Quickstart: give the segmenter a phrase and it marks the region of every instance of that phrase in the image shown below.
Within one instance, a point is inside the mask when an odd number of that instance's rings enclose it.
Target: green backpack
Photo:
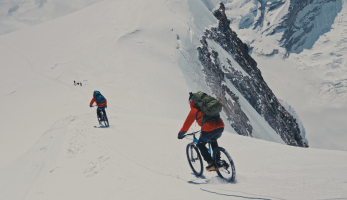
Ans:
[[[216,119],[219,119],[219,114],[222,110],[222,106],[219,101],[203,92],[199,91],[199,92],[193,94],[192,98],[191,99],[201,112],[205,113],[204,117],[202,118],[201,123],[203,124],[208,121]]]

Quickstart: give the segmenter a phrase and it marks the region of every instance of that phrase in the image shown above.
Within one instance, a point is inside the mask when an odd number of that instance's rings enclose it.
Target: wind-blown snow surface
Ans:
[[[193,175],[186,160],[185,147],[190,140],[177,140],[177,134],[189,110],[187,95],[190,90],[179,66],[181,52],[189,47],[181,48],[182,42],[190,39],[190,33],[199,28],[190,26],[195,19],[190,18],[194,6],[205,9],[200,12],[209,12],[200,1],[144,1],[124,0],[116,1],[106,0],[62,18],[5,35],[0,37],[0,63],[1,69],[0,90],[1,108],[0,161],[0,199],[196,199],[242,199],[246,198],[271,199],[310,199],[347,198],[347,153],[342,151],[297,148],[276,143],[240,136],[226,132],[218,142],[229,151],[236,165],[237,179],[234,184],[223,184],[215,173],[206,173],[200,178]],[[100,90],[108,100],[107,112],[111,126],[107,128],[98,128],[95,110],[88,107],[93,90]],[[82,87],[73,85],[73,80],[84,83]],[[194,125],[191,130],[199,130]]]
[[[2,0],[0,3],[0,35],[8,33],[27,27],[51,20],[71,13],[100,1],[103,0]]]

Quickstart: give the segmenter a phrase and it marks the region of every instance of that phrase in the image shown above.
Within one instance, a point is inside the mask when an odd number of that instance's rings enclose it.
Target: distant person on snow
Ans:
[[[80,86],[82,86],[82,83],[80,81]]]
[[[74,79],[74,84],[76,87],[76,83]]]
[[[202,123],[202,119],[205,114],[200,109],[192,100],[194,94],[190,92],[189,95],[189,103],[191,109],[185,121],[183,126],[178,134],[178,139],[184,138],[185,134],[196,119],[199,126],[201,126],[201,134],[197,145],[204,159],[208,164],[206,168],[207,171],[216,171],[217,169],[206,146],[206,143],[210,142],[213,150],[218,147],[217,139],[221,136],[224,129],[224,124],[222,120],[219,116],[215,117],[211,120],[207,120],[203,125]]]
[[[101,123],[100,118],[101,120],[101,113],[102,111],[105,112],[105,108],[107,108],[107,101],[105,97],[98,91],[94,91],[93,93],[93,97],[90,103],[90,106],[91,108],[95,101],[98,107],[97,110],[97,115],[99,122],[100,123]]]

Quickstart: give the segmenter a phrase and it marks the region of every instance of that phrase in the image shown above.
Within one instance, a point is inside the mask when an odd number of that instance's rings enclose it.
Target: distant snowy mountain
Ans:
[[[311,49],[320,36],[330,31],[333,23],[338,14],[342,10],[343,0],[261,0],[257,1],[229,0],[224,0],[227,9],[226,13],[233,24],[237,24],[239,29],[246,29],[254,38],[249,43],[255,53],[266,55],[273,55],[278,53],[287,56],[291,53],[299,53],[306,49]]]

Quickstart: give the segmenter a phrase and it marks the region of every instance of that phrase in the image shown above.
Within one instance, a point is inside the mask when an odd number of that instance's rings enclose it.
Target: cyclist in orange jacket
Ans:
[[[215,119],[211,121],[208,121],[203,124],[202,125],[201,120],[205,114],[197,107],[191,99],[193,95],[194,94],[190,92],[189,101],[190,107],[191,109],[183,125],[183,126],[178,134],[178,139],[182,139],[193,123],[196,120],[199,126],[201,126],[201,134],[197,145],[204,159],[208,164],[206,168],[207,171],[216,171],[217,167],[215,166],[211,156],[206,147],[206,143],[210,142],[213,150],[218,147],[217,139],[221,136],[225,126],[221,118]]]

